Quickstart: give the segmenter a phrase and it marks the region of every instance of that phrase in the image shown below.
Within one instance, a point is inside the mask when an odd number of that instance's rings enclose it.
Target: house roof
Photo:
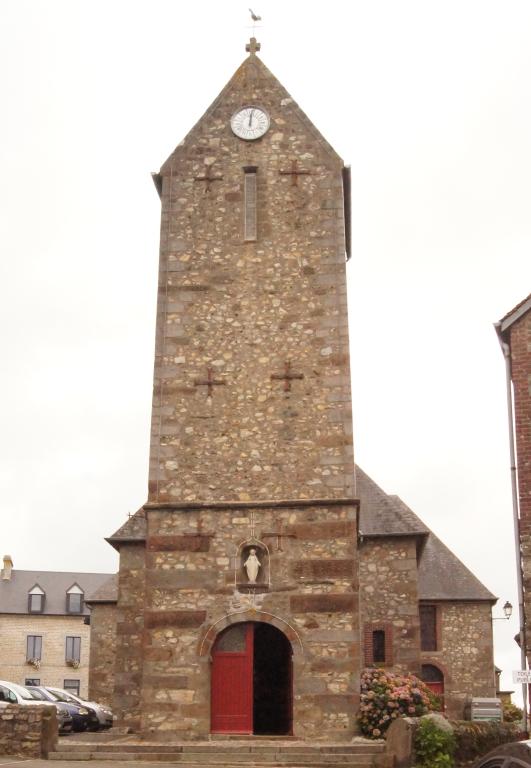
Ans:
[[[531,310],[531,294],[530,294],[520,302],[503,317],[501,319],[495,326],[499,336],[502,336],[512,325],[529,311]]]
[[[10,579],[0,579],[0,614],[28,614],[28,592],[37,584],[46,594],[43,613],[37,615],[69,615],[66,610],[66,591],[75,584],[81,588],[86,596],[100,588],[112,575],[103,573],[56,572],[52,571],[31,571],[12,569]],[[81,615],[89,615],[88,609],[84,606]]]

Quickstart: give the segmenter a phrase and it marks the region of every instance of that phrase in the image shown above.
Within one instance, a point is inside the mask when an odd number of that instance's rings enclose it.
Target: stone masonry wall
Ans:
[[[28,758],[47,758],[49,753],[56,748],[58,728],[55,706],[22,706],[10,704],[0,709],[0,755],[18,756]]]
[[[150,471],[150,501],[197,501],[351,497],[353,493],[353,462],[346,290],[342,163],[276,80],[254,55],[245,61],[218,99],[163,166],[159,289]],[[231,132],[230,116],[244,104],[258,104],[270,113],[271,129],[258,141],[242,141]],[[258,240],[244,241],[244,167],[257,168],[258,202]],[[286,371],[286,364],[305,378],[288,383],[271,378]],[[209,368],[214,381],[210,397],[205,382]],[[296,167],[307,175],[288,175]]]
[[[114,669],[116,654],[116,604],[92,604],[91,609],[91,639],[88,695],[89,700],[112,706],[113,702],[114,678]]]
[[[383,629],[386,633],[386,639],[389,645],[389,633],[391,636],[391,659],[387,656],[385,665],[404,671],[420,673],[420,640],[418,599],[416,544],[414,538],[380,538],[364,541],[359,547],[360,579],[360,621],[362,630]],[[364,664],[370,661],[370,654],[365,654]]]
[[[145,548],[143,543],[124,545],[120,551],[120,565],[118,587],[118,604],[116,612],[116,654],[114,684],[113,711],[117,720],[116,725],[128,726],[135,730],[140,728],[140,702],[142,679],[145,581]]]
[[[439,667],[444,674],[445,688],[445,701],[447,714],[453,718],[463,718],[466,700],[471,696],[482,697],[495,697],[494,665],[492,651],[492,627],[490,603],[438,603],[438,613],[440,648],[434,652],[421,652],[422,664],[433,664]]]
[[[90,644],[90,627],[84,624],[84,617],[73,616],[25,615],[2,614],[0,618],[1,651],[0,658],[0,679],[13,681],[22,684],[28,679],[39,679],[42,685],[47,685],[63,688],[65,679],[75,679],[80,681],[80,696],[86,696],[88,691],[88,679]],[[42,637],[42,654],[40,666],[36,668],[26,662],[27,635],[37,635]],[[66,664],[66,636],[81,637],[81,646],[80,667],[74,668]]]
[[[527,655],[531,658],[531,312],[529,312],[514,323],[510,330],[511,368],[514,397],[515,431],[520,518],[520,538],[521,544],[526,626]]]
[[[308,506],[256,507],[178,511],[152,508],[148,513],[145,655],[142,706],[142,731],[148,738],[165,738],[169,732],[182,739],[205,738],[210,732],[210,650],[218,633],[230,623],[242,621],[263,621],[275,624],[290,640],[294,654],[294,734],[301,738],[348,739],[354,734],[359,688],[359,645],[355,506]],[[259,591],[254,600],[236,590],[235,585],[244,578],[238,558],[238,544],[250,538],[251,532],[268,546],[271,587]],[[280,547],[275,532],[282,531]]]

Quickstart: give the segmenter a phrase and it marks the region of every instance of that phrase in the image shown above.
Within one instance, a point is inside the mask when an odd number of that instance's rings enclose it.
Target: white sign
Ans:
[[[520,670],[516,671],[513,671],[513,683],[518,684],[531,684],[531,670]]]

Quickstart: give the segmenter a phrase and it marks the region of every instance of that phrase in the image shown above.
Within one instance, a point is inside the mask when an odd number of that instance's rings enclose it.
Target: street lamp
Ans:
[[[508,601],[506,601],[502,608],[504,615],[503,617],[492,617],[492,621],[497,620],[509,620],[511,617],[513,608],[512,604]]]

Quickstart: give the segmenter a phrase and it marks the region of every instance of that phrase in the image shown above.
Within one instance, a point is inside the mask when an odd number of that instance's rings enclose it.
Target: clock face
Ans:
[[[270,124],[270,119],[267,113],[261,108],[252,106],[247,106],[238,110],[231,118],[231,128],[235,135],[244,140],[253,140],[259,138],[265,134],[269,128]]]

